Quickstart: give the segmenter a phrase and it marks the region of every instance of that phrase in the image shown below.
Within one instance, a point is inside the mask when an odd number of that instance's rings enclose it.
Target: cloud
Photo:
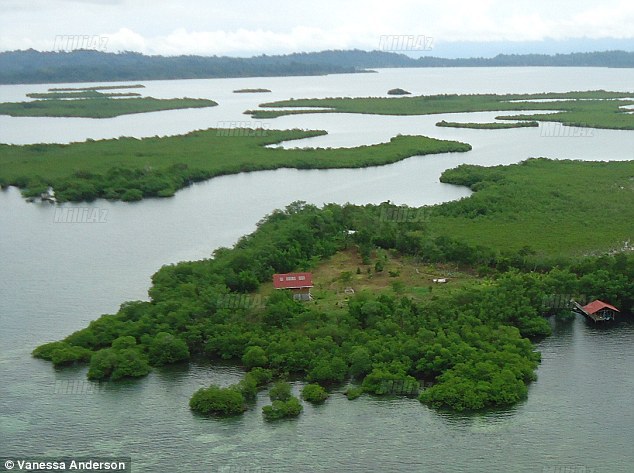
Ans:
[[[447,0],[440,2],[433,0],[353,0],[346,2],[323,0],[318,5],[288,0],[265,3],[254,0],[243,0],[230,5],[212,1],[192,0],[175,3],[165,0],[0,0],[0,50],[35,48],[43,50],[52,50],[56,35],[79,34],[108,36],[108,51],[134,50],[148,54],[175,55],[179,54],[230,55],[246,56],[332,49],[378,49],[381,35],[422,35],[433,38],[435,44],[467,42],[511,42],[573,39],[578,38],[634,38],[634,3],[629,0],[604,0],[599,4],[592,0],[516,0],[512,2],[500,0]]]
[[[142,35],[126,28],[121,28],[115,33],[103,35],[107,40],[105,51],[109,52],[128,51],[148,52],[147,41]]]

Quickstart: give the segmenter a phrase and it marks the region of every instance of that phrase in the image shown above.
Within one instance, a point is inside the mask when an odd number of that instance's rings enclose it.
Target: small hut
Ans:
[[[273,274],[273,281],[275,289],[283,289],[292,291],[294,300],[307,301],[312,300],[312,296],[309,290],[313,287],[312,278],[312,273],[286,273],[282,274]]]
[[[573,301],[576,310],[594,322],[612,321],[620,311],[612,305],[600,300],[595,300],[583,306]]]

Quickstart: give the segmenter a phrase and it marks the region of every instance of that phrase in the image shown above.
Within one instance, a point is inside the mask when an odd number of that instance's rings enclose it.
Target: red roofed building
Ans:
[[[594,322],[599,321],[614,320],[616,314],[620,312],[617,308],[609,304],[599,300],[595,300],[586,305],[582,307],[583,312],[589,316]]]
[[[290,289],[293,293],[293,298],[297,300],[311,300],[310,288],[313,288],[312,277],[312,273],[301,272],[299,273],[294,273],[274,274],[273,279],[274,287],[277,289]]]

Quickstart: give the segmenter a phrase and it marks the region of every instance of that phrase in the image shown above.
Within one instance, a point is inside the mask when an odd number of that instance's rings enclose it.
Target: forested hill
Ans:
[[[301,55],[281,56],[261,56],[250,58],[187,56],[147,56],[136,52],[110,53],[88,50],[79,50],[68,52],[40,52],[33,50],[0,53],[0,84],[112,81],[210,78],[235,77],[321,75],[325,74],[358,72],[355,66],[306,61]]]
[[[272,56],[265,55],[247,58],[188,56],[148,56],[135,52],[111,53],[88,50],[79,50],[67,52],[40,52],[33,50],[0,52],[0,84],[111,81],[235,77],[310,75],[361,72],[368,68],[413,67],[491,67],[524,66],[593,67],[634,67],[634,52],[614,51],[549,55],[536,54],[518,55],[499,55],[492,58],[464,58],[452,59],[424,56],[417,59],[396,52],[351,50],[343,51],[328,51]]]

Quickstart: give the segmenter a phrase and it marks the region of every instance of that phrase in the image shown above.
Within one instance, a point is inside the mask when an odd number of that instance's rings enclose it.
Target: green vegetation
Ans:
[[[324,402],[329,396],[328,392],[324,388],[318,384],[309,384],[304,386],[301,392],[301,397],[306,401],[315,404],[319,404]]]
[[[295,397],[291,397],[288,401],[274,400],[271,405],[265,406],[262,409],[265,419],[270,421],[279,419],[297,417],[302,412],[303,408],[299,400]]]
[[[182,56],[149,56],[133,52],[110,53],[87,50],[77,50],[66,52],[40,52],[32,50],[0,52],[0,84],[7,84],[127,81],[197,79],[221,77],[254,77],[322,75],[337,73],[356,73],[364,71],[345,61],[314,60],[315,55],[303,53],[284,55],[262,55],[250,58],[180,55]]]
[[[345,394],[348,400],[353,400],[359,398],[363,393],[363,388],[361,387],[351,387],[346,390]]]
[[[88,374],[88,378],[92,380],[116,380],[128,377],[139,377],[147,375],[150,371],[150,366],[148,362],[147,357],[137,345],[135,337],[127,335],[119,337],[112,342],[111,347],[96,352],[91,356]]]
[[[247,404],[255,401],[258,390],[272,380],[272,371],[260,368],[255,369],[245,374],[244,378],[236,384],[223,388],[213,385],[206,388],[201,388],[193,394],[190,400],[189,405],[192,410],[201,414],[223,417],[234,416],[242,413],[247,410]],[[290,398],[290,385],[289,387],[289,400]]]
[[[0,145],[0,181],[22,188],[25,196],[38,196],[50,186],[54,188],[58,201],[88,201],[97,198],[132,201],[147,197],[168,197],[189,184],[225,174],[289,167],[303,169],[349,168],[389,164],[412,156],[436,153],[469,151],[472,147],[467,144],[418,136],[398,136],[383,144],[340,149],[286,149],[265,147],[285,141],[323,135],[325,131],[218,129],[211,129],[170,137],[137,139],[124,138],[59,145]],[[129,102],[125,99],[111,102]]]
[[[253,369],[247,373],[247,376],[253,379],[258,387],[263,386],[270,382],[273,378],[273,374],[271,370],[266,369],[257,367]]]
[[[611,251],[634,234],[634,162],[597,163],[535,159],[516,165],[492,168],[461,166],[444,174],[443,180],[472,187],[475,192],[470,198],[422,209],[417,218],[401,218],[403,209],[390,204],[358,206],[329,204],[320,209],[297,202],[262,219],[254,233],[240,239],[233,249],[219,248],[210,259],[164,266],[153,277],[149,301],[124,303],[116,314],[103,316],[61,341],[36,348],[33,355],[48,359],[77,346],[77,360],[66,354],[67,362],[82,362],[88,349],[92,354],[89,377],[114,380],[117,368],[126,376],[144,375],[143,362],[155,343],[169,333],[186,343],[190,354],[214,359],[239,360],[254,366],[234,389],[246,400],[253,399],[258,388],[274,377],[297,376],[314,383],[339,383],[353,377],[372,395],[417,395],[418,379],[434,382],[418,396],[427,406],[466,410],[512,405],[524,397],[541,358],[530,341],[551,333],[544,314],[566,309],[548,304],[554,294],[583,295],[608,301],[627,313],[634,312],[634,254]],[[272,273],[313,269],[313,302],[296,302],[288,293],[271,289]],[[272,405],[262,409],[267,420],[298,415],[302,406],[282,382],[271,389]],[[269,296],[264,307],[226,308],[226,294],[249,293]],[[455,273],[449,283],[432,287],[427,274],[433,269]],[[349,265],[328,270],[342,253],[356,255]],[[356,292],[337,298],[337,283],[354,286]],[[204,408],[198,400],[191,403],[201,412],[225,412],[218,408]],[[234,413],[241,399],[232,394]],[[373,272],[378,260],[384,265],[380,273]],[[348,390],[350,399],[359,394],[358,388]]]
[[[149,343],[148,353],[150,362],[153,366],[158,366],[170,364],[189,359],[189,350],[187,344],[181,339],[176,337],[169,333],[163,332],[159,332]]]
[[[139,97],[141,94],[131,92],[125,93],[102,93],[92,89],[89,90],[73,91],[62,91],[43,93],[29,93],[25,95],[30,98],[41,99],[91,99],[117,97]]]
[[[8,115],[18,117],[73,117],[96,118],[110,118],[126,114],[142,113],[167,110],[216,106],[218,104],[212,100],[188,98],[160,99],[149,97],[118,99],[111,98],[105,93],[86,100],[87,95],[93,96],[95,92],[78,93],[85,98],[71,99],[49,98],[27,102],[0,103],[0,115]],[[60,92],[60,94],[68,95],[65,92]]]
[[[292,398],[291,389],[291,385],[287,382],[283,381],[279,381],[273,385],[269,392],[269,396],[271,401],[287,401]]]
[[[262,88],[246,88],[244,89],[238,89],[233,91],[233,93],[268,93],[272,91],[270,89]]]
[[[436,123],[436,126],[443,127],[463,128],[478,129],[505,129],[527,127],[537,127],[540,125],[535,121],[526,121],[510,123],[501,123],[497,122],[483,123],[476,123],[472,122],[468,123],[454,122],[448,122],[443,120]]]
[[[387,94],[390,95],[411,95],[411,92],[405,90],[400,88],[394,88],[396,89],[392,89],[388,90]]]
[[[417,394],[419,383],[415,377],[408,375],[403,372],[396,372],[380,368],[376,368],[364,378],[362,386],[363,391],[369,393],[377,395],[396,394]]]
[[[203,415],[211,415],[225,417],[239,415],[245,411],[245,402],[244,398],[240,392],[233,388],[221,388],[213,385],[207,388],[201,388],[195,392],[190,400],[189,405],[192,410]]]
[[[283,381],[279,381],[270,389],[269,396],[272,404],[262,408],[263,414],[266,420],[278,420],[284,418],[296,417],[300,414],[303,408],[299,400],[291,394],[291,385],[287,382]]]
[[[33,357],[51,361],[55,367],[59,367],[84,362],[88,362],[93,353],[91,350],[78,346],[70,345],[64,342],[52,342],[40,346],[33,351]]]
[[[382,51],[338,50],[282,55],[265,55],[249,58],[186,56],[147,56],[132,52],[114,53],[80,50],[68,52],[42,52],[28,50],[0,52],[0,83],[33,83],[180,79],[222,77],[305,75],[364,72],[366,68],[417,67],[522,67],[533,66],[566,67],[634,67],[634,52],[612,51],[548,55],[542,54],[502,54],[489,58],[444,58],[424,55],[415,59],[404,54]]]
[[[578,92],[498,95],[492,94],[462,95],[440,95],[394,98],[337,98],[315,99],[294,99],[262,104],[261,107],[276,108],[287,108],[291,110],[261,110],[249,111],[254,118],[272,118],[284,115],[300,113],[351,113],[397,115],[418,115],[491,111],[512,111],[535,110],[554,111],[558,113],[548,113],[497,117],[497,119],[514,120],[533,120],[559,122],[571,126],[630,130],[634,130],[634,115],[627,113],[623,106],[634,104],[633,94],[629,92],[611,92],[599,90]],[[316,110],[292,110],[294,107],[322,107],[331,109],[326,111]]]
[[[467,186],[477,192],[469,198],[436,207],[431,214],[430,226],[440,235],[449,235],[453,238],[474,245],[483,245],[513,251],[526,251],[526,258],[533,252],[550,259],[554,265],[558,256],[580,256],[598,251],[608,251],[621,248],[624,241],[631,240],[634,234],[634,161],[622,162],[584,162],[563,160],[555,162],[545,159],[532,159],[516,165],[485,168],[480,166],[463,165],[445,172],[441,178],[442,182]]]
[[[57,92],[80,91],[92,91],[105,90],[122,89],[141,88],[145,88],[145,86],[141,84],[131,84],[129,85],[122,85],[100,86],[83,87],[71,88],[49,88],[48,90],[51,92]]]

